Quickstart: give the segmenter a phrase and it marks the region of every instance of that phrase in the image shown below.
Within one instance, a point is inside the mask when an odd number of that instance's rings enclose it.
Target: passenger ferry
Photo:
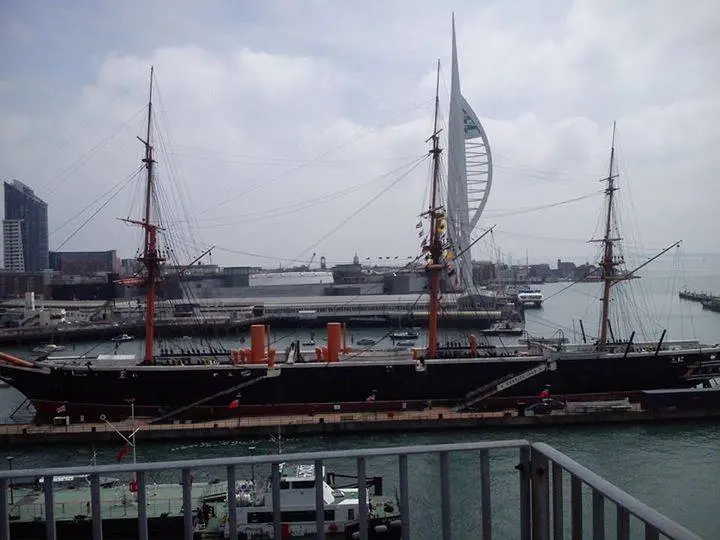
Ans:
[[[544,297],[540,289],[531,289],[526,287],[519,290],[516,295],[517,302],[522,306],[526,308],[530,307],[533,308],[541,308]]]

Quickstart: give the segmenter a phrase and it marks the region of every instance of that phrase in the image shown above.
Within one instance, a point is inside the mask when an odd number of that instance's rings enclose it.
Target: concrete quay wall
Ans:
[[[235,419],[196,423],[152,424],[136,423],[141,428],[137,436],[146,441],[233,439],[240,437],[264,436],[281,428],[285,435],[351,434],[408,431],[430,431],[489,427],[496,428],[532,428],[545,426],[635,423],[716,420],[720,417],[720,409],[673,409],[654,411],[602,411],[590,413],[574,413],[558,412],[548,415],[518,416],[517,411],[457,413],[445,408],[416,412],[331,414],[299,416],[244,417]],[[65,426],[38,426],[30,424],[0,424],[0,446],[23,444],[117,442],[118,434],[106,424],[80,424]],[[132,431],[132,423],[128,421],[114,424],[121,431]]]

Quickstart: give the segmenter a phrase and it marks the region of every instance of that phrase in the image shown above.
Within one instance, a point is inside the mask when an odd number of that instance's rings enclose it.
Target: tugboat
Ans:
[[[316,519],[315,484],[314,465],[297,465],[281,464],[280,495],[282,531],[282,537],[314,537],[317,533]],[[329,537],[354,538],[359,530],[359,491],[357,487],[333,487],[326,479],[333,483],[333,474],[325,475],[324,467],[322,480],[325,535]],[[255,491],[244,489],[236,498],[237,520],[237,537],[243,540],[264,539],[274,539],[272,484],[269,478],[264,486],[259,486]],[[367,493],[368,525],[368,538],[382,540],[400,540],[402,525],[398,502],[393,498],[382,495],[382,482],[374,482],[374,494]],[[234,537],[229,529],[227,521],[221,527],[224,538]]]

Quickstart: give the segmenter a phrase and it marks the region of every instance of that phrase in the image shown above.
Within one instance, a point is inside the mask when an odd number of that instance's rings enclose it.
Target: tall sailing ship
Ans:
[[[227,351],[210,349],[201,354],[156,353],[154,341],[155,298],[162,260],[158,246],[158,226],[153,223],[154,160],[152,141],[152,73],[146,138],[144,138],[146,179],[143,219],[127,221],[144,229],[144,247],[138,260],[144,268],[144,274],[125,283],[146,288],[144,358],[131,357],[83,358],[75,362],[37,362],[0,352],[0,378],[24,394],[35,408],[37,421],[47,420],[62,410],[64,415],[87,421],[127,417],[132,403],[136,415],[158,422],[192,418],[216,418],[246,414],[307,413],[326,411],[418,409],[432,404],[452,407],[458,410],[505,407],[536,395],[546,384],[569,399],[584,399],[602,393],[628,397],[642,390],[688,388],[707,383],[720,375],[720,345],[704,346],[696,342],[670,342],[661,337],[656,343],[617,339],[613,334],[610,314],[612,290],[635,272],[619,273],[613,207],[616,186],[614,136],[606,192],[607,207],[602,262],[602,314],[598,339],[595,343],[572,344],[537,342],[515,347],[497,347],[481,343],[472,334],[466,342],[441,345],[438,332],[440,277],[452,271],[453,235],[447,230],[448,216],[441,203],[439,180],[443,152],[438,128],[439,98],[436,88],[434,125],[430,153],[433,162],[429,206],[423,216],[429,224],[429,238],[424,248],[430,303],[427,346],[403,350],[352,350],[347,344],[346,329],[338,323],[328,324],[327,346],[307,349],[298,340],[284,351],[277,351],[269,345],[267,328],[258,324],[251,327],[251,347]],[[457,64],[453,31],[453,69]],[[462,143],[449,138],[449,146]]]

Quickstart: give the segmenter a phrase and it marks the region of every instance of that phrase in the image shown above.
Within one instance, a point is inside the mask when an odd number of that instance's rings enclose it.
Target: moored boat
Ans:
[[[323,478],[316,478],[313,465],[299,465],[281,464],[280,491],[281,522],[283,537],[308,537],[317,535],[316,508],[316,481],[322,482],[323,522],[325,536],[332,537],[352,538],[359,529],[360,507],[359,489],[355,487],[332,487],[326,480],[323,466]],[[272,487],[269,478],[266,483],[256,489],[244,489],[236,496],[237,536],[245,540],[274,538]],[[365,502],[368,509],[367,526],[369,539],[392,540],[401,538],[402,524],[398,501],[378,493],[371,494],[367,490]],[[229,522],[225,521],[222,532],[225,538],[234,538],[229,528]]]
[[[388,337],[393,340],[414,340],[419,337],[419,333],[415,331],[409,330],[403,331],[396,331],[388,333]]]
[[[35,355],[46,355],[58,352],[65,351],[66,347],[52,343],[33,348],[32,352]]]

